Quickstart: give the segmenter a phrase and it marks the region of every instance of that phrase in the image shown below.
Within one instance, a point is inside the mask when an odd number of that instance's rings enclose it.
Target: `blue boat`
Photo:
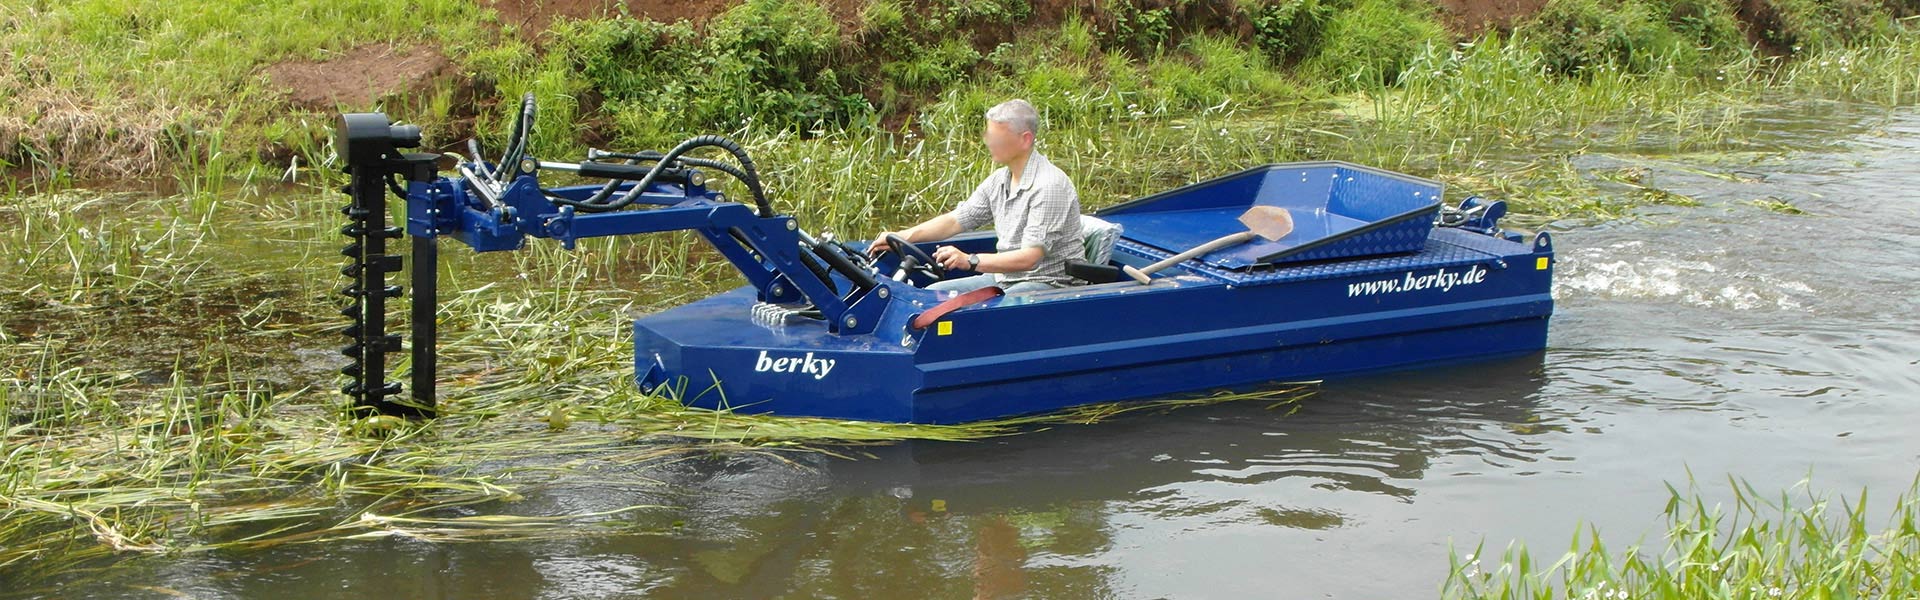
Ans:
[[[577,238],[696,230],[747,277],[748,285],[633,321],[635,376],[642,387],[693,406],[742,412],[894,422],[957,423],[1055,410],[1076,405],[1331,378],[1493,359],[1542,351],[1552,310],[1550,236],[1501,230],[1504,203],[1471,198],[1449,207],[1439,182],[1340,161],[1264,165],[1120,204],[1083,218],[1087,255],[1069,267],[1080,285],[1004,296],[996,288],[960,295],[923,289],[934,280],[971,275],[929,268],[929,243],[868,259],[860,246],[815,238],[769,205],[745,150],[719,137],[694,138],[666,153],[597,154],[580,163],[542,162],[508,151],[498,162],[461,162],[458,177],[439,176],[435,156],[402,152],[419,134],[372,113],[344,116],[338,145],[355,183],[348,185],[359,264],[378,265],[356,271],[356,344],[344,350],[357,358],[347,392],[362,408],[395,414],[432,411],[432,347],[433,265],[438,237],[451,237],[479,251],[516,250],[529,237],[554,238],[570,247]],[[374,272],[399,271],[399,257],[385,257],[376,222],[389,179],[406,201],[415,275],[412,400],[381,378],[379,352],[399,351],[398,336],[379,330],[373,296],[398,296]],[[1280,207],[1293,219],[1290,234],[1216,249],[1156,271],[1143,283],[1127,275],[1217,238],[1248,229],[1238,218],[1255,207]],[[563,170],[611,180],[604,185],[542,189],[536,175],[543,170]],[[737,203],[704,186],[708,171],[740,177],[755,198]],[[991,231],[938,242],[972,252],[992,250]],[[705,145],[732,152],[738,164],[686,158],[685,152]]]

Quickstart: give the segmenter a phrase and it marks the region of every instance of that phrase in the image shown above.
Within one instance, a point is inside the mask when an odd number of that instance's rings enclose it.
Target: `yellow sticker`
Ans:
[[[935,499],[931,501],[931,507],[934,512],[945,512],[947,508],[945,500],[939,499]]]
[[[952,334],[952,325],[950,321],[941,321],[937,323],[937,335],[944,336]]]
[[[1536,263],[1536,270],[1547,270],[1549,263],[1549,259],[1546,257],[1538,257]]]

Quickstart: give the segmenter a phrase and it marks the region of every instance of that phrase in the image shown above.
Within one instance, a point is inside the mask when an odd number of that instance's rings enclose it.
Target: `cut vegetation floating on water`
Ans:
[[[589,148],[665,148],[695,133],[721,132],[754,156],[767,197],[814,235],[856,239],[947,210],[991,171],[978,141],[981,113],[1004,98],[1030,98],[1042,114],[1041,149],[1076,178],[1086,212],[1126,215],[1125,202],[1262,164],[1341,160],[1444,183],[1449,208],[1472,195],[1505,201],[1507,226],[1536,229],[1633,217],[1643,206],[1690,203],[1628,167],[1597,172],[1578,160],[1593,155],[1708,157],[1733,177],[1756,157],[1785,151],[1750,128],[1754,115],[1840,103],[1902,107],[1920,98],[1920,36],[1913,3],[1845,0],[1550,2],[1512,13],[1473,2],[1354,0],[1113,3],[750,0],[676,12],[657,2],[573,11],[515,2],[289,2],[14,2],[1,7],[0,160],[8,172],[0,213],[0,412],[6,415],[0,479],[0,570],[9,582],[50,581],[110,565],[121,557],[399,536],[437,541],[520,540],[619,532],[617,513],[511,516],[511,501],[529,488],[589,465],[654,463],[707,452],[857,452],[841,445],[915,439],[966,441],[1191,404],[1249,400],[1285,408],[1310,399],[1311,384],[945,425],[793,418],[714,410],[713,377],[642,390],[632,321],[748,284],[700,237],[686,232],[581,240],[572,251],[540,239],[513,253],[444,252],[438,257],[439,415],[429,422],[353,414],[339,389],[340,187],[348,184],[334,114],[375,110],[422,128],[430,152],[508,148],[523,95],[539,106],[524,135],[526,156],[585,157]],[[743,183],[716,176],[710,188],[735,200],[754,197]],[[386,368],[401,382],[415,364],[399,352]],[[1779,199],[1754,199],[1753,210],[1800,213]],[[393,199],[389,224],[402,225],[406,203]],[[1492,583],[1456,588],[1495,595]]]

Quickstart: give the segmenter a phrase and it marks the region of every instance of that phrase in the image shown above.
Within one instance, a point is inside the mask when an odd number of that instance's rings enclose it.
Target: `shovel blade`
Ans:
[[[1281,239],[1293,230],[1293,222],[1287,208],[1261,205],[1252,207],[1239,217],[1239,221],[1257,236],[1269,241]]]

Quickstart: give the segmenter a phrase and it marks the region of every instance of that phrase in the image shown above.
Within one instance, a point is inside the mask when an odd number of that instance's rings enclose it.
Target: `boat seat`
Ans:
[[[1111,260],[1113,248],[1123,232],[1122,226],[1090,215],[1080,215],[1080,224],[1082,231],[1082,241],[1085,249],[1084,260],[1095,265],[1103,265]]]
[[[1123,232],[1123,226],[1089,215],[1080,215],[1082,240],[1085,251],[1083,256],[1069,259],[1066,266],[1068,274],[1078,282],[1092,284],[1113,282],[1123,275],[1118,268],[1109,265],[1114,247]]]

